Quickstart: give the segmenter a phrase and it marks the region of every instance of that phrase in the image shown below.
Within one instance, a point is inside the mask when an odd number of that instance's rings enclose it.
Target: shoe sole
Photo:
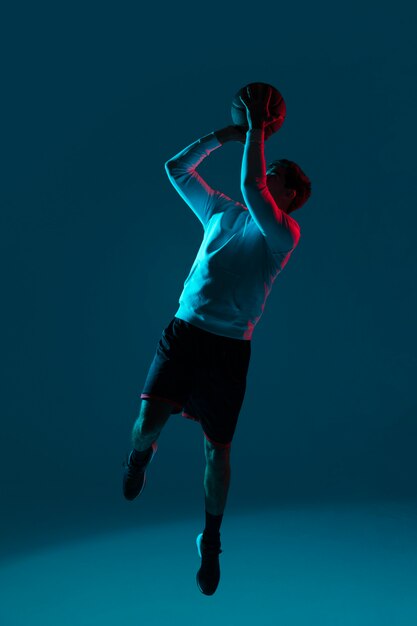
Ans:
[[[201,533],[197,536],[196,541],[196,542],[198,553],[200,558],[202,558],[201,546],[203,535],[203,533]]]
[[[146,480],[146,471],[149,466],[151,463],[157,451],[158,447],[157,443],[155,441],[152,445],[153,449],[153,452],[149,462],[146,467],[144,474],[144,481],[141,490],[138,495],[139,496],[140,496],[145,486]]]
[[[203,533],[201,533],[197,536],[196,541],[196,542],[198,553],[200,558],[202,558],[201,547],[202,540],[203,536]],[[196,582],[200,592],[204,594],[204,592],[199,583],[198,574],[197,572],[196,577]]]

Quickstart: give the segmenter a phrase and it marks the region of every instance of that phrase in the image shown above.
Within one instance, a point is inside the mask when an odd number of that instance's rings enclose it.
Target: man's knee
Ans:
[[[230,464],[230,456],[231,446],[230,444],[226,446],[220,444],[216,444],[210,441],[205,438],[205,453],[207,464],[214,469],[221,469],[228,468]]]

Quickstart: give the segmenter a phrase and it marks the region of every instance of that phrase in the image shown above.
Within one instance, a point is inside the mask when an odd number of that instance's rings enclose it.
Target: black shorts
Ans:
[[[204,434],[209,441],[222,447],[229,447],[232,441],[246,389],[246,380],[251,354],[251,341],[225,337],[206,331],[178,318],[174,317],[162,333],[141,394],[141,398],[155,398],[169,402],[175,405],[174,413],[181,413],[184,417],[200,422]]]

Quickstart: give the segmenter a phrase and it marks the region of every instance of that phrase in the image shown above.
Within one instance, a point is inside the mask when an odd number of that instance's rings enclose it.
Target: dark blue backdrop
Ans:
[[[278,86],[287,101],[287,118],[282,130],[266,143],[266,160],[283,157],[297,161],[313,181],[313,197],[295,216],[303,229],[299,247],[276,282],[254,336],[247,392],[232,450],[233,473],[228,509],[243,510],[273,506],[283,501],[390,498],[415,498],[416,494],[416,305],[416,206],[415,161],[417,90],[412,9],[396,6],[394,10],[321,2],[269,7],[217,4],[153,4],[142,12],[134,5],[37,5],[8,9],[2,20],[1,210],[2,260],[2,431],[1,478],[4,551],[82,529],[185,516],[189,510],[203,511],[203,437],[198,425],[174,415],[160,437],[160,452],[143,511],[128,509],[121,496],[121,463],[130,445],[130,430],[139,409],[139,395],[161,331],[175,313],[181,289],[202,238],[202,226],[168,182],[164,162],[195,139],[230,123],[230,101],[241,85],[259,80]],[[226,144],[202,164],[199,171],[211,185],[242,202],[239,185],[242,145]]]

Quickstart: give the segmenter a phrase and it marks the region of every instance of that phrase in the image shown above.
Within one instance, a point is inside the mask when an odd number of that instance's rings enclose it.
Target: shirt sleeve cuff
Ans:
[[[200,139],[200,142],[204,142],[205,145],[206,143],[208,148],[214,148],[218,147],[222,145],[215,134],[215,131],[214,131]]]

